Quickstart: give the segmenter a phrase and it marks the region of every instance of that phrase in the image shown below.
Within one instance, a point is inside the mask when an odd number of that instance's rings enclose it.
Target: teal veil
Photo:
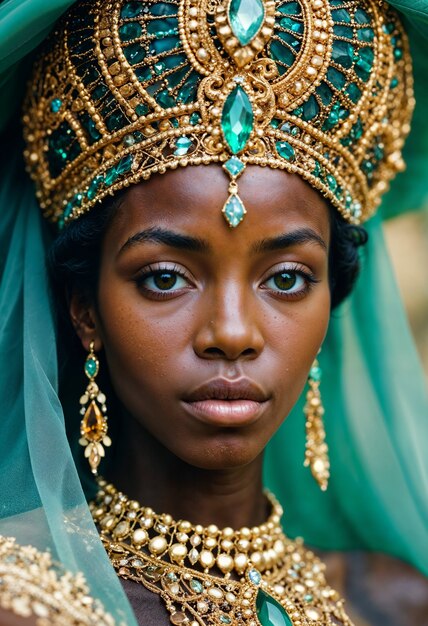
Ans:
[[[304,465],[304,422],[301,401],[266,450],[265,482],[279,497],[285,508],[285,531],[292,536],[303,535],[308,543],[327,549],[360,548],[387,552],[402,558],[428,574],[428,407],[423,378],[383,241],[380,214],[367,224],[370,236],[358,285],[351,298],[334,313],[320,359],[323,371],[322,389],[332,474],[328,491],[321,494]],[[35,200],[34,189],[24,171],[18,117],[26,74],[31,64],[31,52],[43,40],[58,17],[72,4],[72,0],[5,0],[0,3],[0,136],[1,145],[0,192],[0,534],[15,536],[20,543],[30,543],[43,550],[48,548],[67,569],[84,572],[93,595],[101,600],[118,623],[136,624],[132,611],[104,551],[89,512],[66,435],[62,409],[58,397],[58,372],[56,330],[49,294],[44,258],[50,237]],[[384,202],[381,213],[384,218],[408,209],[423,209],[427,204],[428,130],[424,117],[428,99],[428,87],[424,78],[428,27],[428,0],[396,0],[391,3],[405,14],[413,51],[417,102],[413,130],[406,146],[407,173],[398,177]]]

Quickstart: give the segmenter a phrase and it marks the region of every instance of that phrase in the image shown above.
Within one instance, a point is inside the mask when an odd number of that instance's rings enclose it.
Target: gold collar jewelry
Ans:
[[[213,524],[205,528],[182,520],[175,522],[169,514],[158,515],[151,509],[129,499],[104,480],[98,479],[99,491],[90,507],[108,555],[119,576],[142,584],[151,591],[162,597],[172,624],[195,626],[232,624],[238,626],[329,626],[333,625],[352,626],[338,594],[327,585],[324,575],[324,566],[313,553],[305,549],[301,540],[291,540],[284,535],[280,525],[282,509],[272,494],[266,494],[273,508],[267,522],[259,527],[245,528],[235,531],[231,528],[219,529]]]

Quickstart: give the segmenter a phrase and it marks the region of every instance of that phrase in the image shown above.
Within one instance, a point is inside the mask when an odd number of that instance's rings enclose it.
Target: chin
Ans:
[[[224,470],[242,467],[246,466],[256,459],[261,453],[263,449],[260,445],[251,445],[245,438],[230,434],[224,437],[202,444],[196,448],[189,448],[182,454],[174,451],[186,464],[204,470]]]

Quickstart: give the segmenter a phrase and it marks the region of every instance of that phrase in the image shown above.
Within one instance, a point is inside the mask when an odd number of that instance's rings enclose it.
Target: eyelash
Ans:
[[[269,290],[278,297],[289,300],[294,299],[299,299],[309,293],[315,284],[319,282],[312,273],[303,269],[298,263],[291,266],[286,266],[279,268],[265,279],[261,286],[264,289]],[[189,283],[189,277],[176,265],[171,266],[165,265],[149,265],[141,271],[135,279],[135,282],[138,288],[155,299],[161,300],[170,298],[172,294],[182,293],[186,289],[182,289],[159,291],[146,287],[143,283],[150,278],[160,274],[165,273],[178,276]],[[282,273],[287,273],[296,275],[304,280],[304,287],[295,292],[283,291],[279,289],[272,289],[262,286]]]

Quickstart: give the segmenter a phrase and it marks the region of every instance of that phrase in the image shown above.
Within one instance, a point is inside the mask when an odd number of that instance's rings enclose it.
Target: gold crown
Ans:
[[[220,162],[230,178],[229,195],[223,211],[230,226],[238,225],[246,211],[238,195],[237,179],[247,164],[268,166],[299,174],[326,197],[349,222],[358,223],[371,216],[391,180],[403,166],[401,152],[414,105],[411,66],[407,39],[396,13],[380,0],[135,0],[130,2],[105,0],[82,0],[65,16],[36,63],[25,104],[24,131],[27,146],[25,156],[45,216],[60,225],[82,214],[108,194],[156,174],[181,166]]]

